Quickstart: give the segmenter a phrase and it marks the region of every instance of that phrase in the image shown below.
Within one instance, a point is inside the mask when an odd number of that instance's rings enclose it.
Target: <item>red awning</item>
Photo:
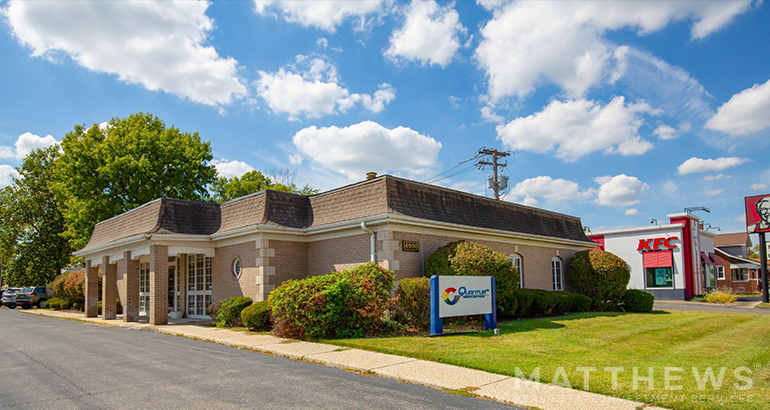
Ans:
[[[643,252],[643,263],[645,268],[668,267],[672,267],[672,250],[662,250],[664,251],[659,251]]]
[[[702,252],[700,253],[701,259],[706,265],[714,266],[714,263],[710,256],[704,252]]]
[[[708,254],[708,255],[711,260],[713,261],[715,266],[723,266],[723,265],[716,256],[715,254],[711,253]]]

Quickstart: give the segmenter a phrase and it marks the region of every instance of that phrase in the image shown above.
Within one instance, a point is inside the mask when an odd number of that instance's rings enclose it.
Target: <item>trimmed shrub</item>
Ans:
[[[573,302],[570,310],[573,312],[586,312],[590,311],[592,304],[592,300],[587,296],[580,294],[573,294]]]
[[[241,318],[241,312],[253,303],[252,299],[248,297],[236,296],[228,299],[221,303],[221,306],[216,313],[216,316],[212,318],[216,327],[233,327],[242,325]]]
[[[554,300],[554,306],[551,313],[553,315],[557,315],[564,314],[571,311],[572,306],[574,298],[572,294],[567,292],[559,291],[552,291],[551,294]]]
[[[556,299],[552,293],[548,291],[536,289],[531,289],[530,291],[533,296],[533,301],[529,310],[529,315],[537,317],[542,316],[549,316],[551,315],[556,304]]]
[[[118,298],[116,301],[116,314],[121,314],[123,313],[122,308],[122,304],[121,302]],[[97,314],[101,315],[102,311],[102,305],[103,307],[102,301],[98,301],[97,306]]]
[[[503,311],[510,313],[506,313],[507,317],[512,318],[516,317],[516,315],[518,308],[518,299],[513,291],[506,299],[503,307]]]
[[[206,315],[212,318],[212,319],[215,318],[222,305],[223,301],[218,301],[209,305],[205,310]]]
[[[595,249],[577,252],[572,258],[569,265],[569,275],[571,283],[577,292],[585,295],[591,298],[597,310],[605,310],[621,302],[630,278],[630,272],[626,262],[612,253]]]
[[[82,310],[82,306],[84,299],[84,293],[85,275],[84,271],[76,271],[60,275],[46,286],[50,296],[64,300],[76,310]]]
[[[393,284],[394,273],[371,262],[352,269],[321,276],[315,276],[299,280],[288,280],[273,291],[269,297],[275,334],[281,337],[302,338],[337,337],[358,337],[381,329],[389,303],[390,294]]]
[[[50,308],[56,310],[67,310],[70,308],[70,304],[67,300],[59,298],[52,298],[45,301],[45,308]]]
[[[241,311],[241,318],[243,325],[251,330],[265,330],[270,328],[270,307],[268,301],[263,301],[252,304]]]
[[[423,277],[406,278],[399,281],[399,286],[397,292],[397,297],[395,301],[396,313],[398,320],[403,324],[418,330],[427,329],[430,324],[430,282],[429,278]]]
[[[513,293],[517,300],[516,318],[520,318],[527,315],[531,306],[533,302],[534,296],[530,290],[526,289],[516,289]]]
[[[487,246],[465,241],[457,241],[444,246],[436,250],[425,262],[425,271],[428,276],[437,275],[468,276],[494,276],[496,281],[497,310],[500,315],[511,317],[516,316],[516,311],[507,311],[506,306],[510,307],[516,305],[508,300],[513,297],[513,292],[518,288],[519,280],[519,274],[508,257],[501,253],[496,252]]]
[[[623,308],[625,312],[644,313],[652,312],[655,296],[651,293],[646,291],[634,289],[628,289],[623,297]]]

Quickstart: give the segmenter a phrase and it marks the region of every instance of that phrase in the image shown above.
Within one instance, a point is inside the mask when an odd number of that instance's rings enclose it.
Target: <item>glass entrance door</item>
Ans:
[[[202,317],[206,315],[206,308],[211,304],[212,274],[212,258],[208,258],[201,254],[196,255],[188,255],[187,272],[187,317]]]

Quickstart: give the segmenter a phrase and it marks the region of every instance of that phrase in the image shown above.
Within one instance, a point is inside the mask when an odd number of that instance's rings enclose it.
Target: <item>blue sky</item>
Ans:
[[[506,171],[512,184],[504,199],[580,216],[590,229],[644,225],[690,206],[709,206],[705,220],[727,232],[742,229],[744,196],[770,191],[770,165],[766,161],[770,131],[770,10],[760,1],[559,2],[475,1],[374,1],[366,2],[99,2],[1,2],[0,67],[0,185],[8,184],[26,151],[58,141],[76,124],[94,124],[140,111],[151,112],[185,131],[197,131],[212,144],[218,168],[223,175],[237,175],[251,169],[296,168],[297,180],[325,190],[363,178],[366,171],[386,172],[422,181],[458,165],[484,146],[514,151]],[[483,195],[486,173],[463,164],[436,183]]]

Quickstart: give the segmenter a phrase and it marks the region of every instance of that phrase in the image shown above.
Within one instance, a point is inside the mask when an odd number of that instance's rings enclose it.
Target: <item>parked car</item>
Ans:
[[[21,289],[17,288],[8,288],[3,294],[2,299],[0,299],[0,303],[4,306],[8,307],[12,309],[16,307],[16,294]]]
[[[36,307],[43,308],[48,297],[47,291],[46,287],[27,287],[16,293],[16,306],[20,306],[25,309],[28,309],[34,306]]]

